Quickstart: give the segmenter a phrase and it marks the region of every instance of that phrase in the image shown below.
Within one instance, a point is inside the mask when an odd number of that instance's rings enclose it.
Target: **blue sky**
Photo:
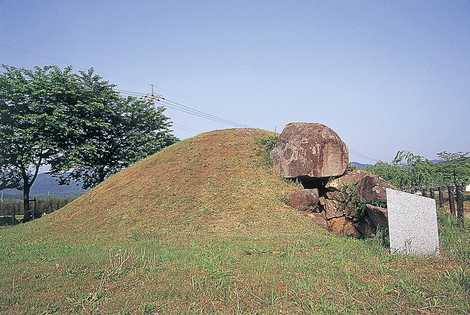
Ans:
[[[91,67],[122,89],[149,93],[151,83],[156,84],[158,91],[171,99],[216,115],[254,127],[280,131],[286,123],[293,121],[321,122],[336,130],[350,148],[352,161],[391,160],[397,150],[412,150],[432,158],[439,151],[470,151],[470,0],[437,1],[52,1],[0,0],[0,63],[28,67],[47,64],[71,65],[77,70]],[[169,114],[175,122],[176,135],[184,138],[204,131],[228,127],[170,109]]]

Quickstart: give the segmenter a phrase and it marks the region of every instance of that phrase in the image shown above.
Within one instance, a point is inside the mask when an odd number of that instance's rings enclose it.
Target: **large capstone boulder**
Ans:
[[[345,144],[333,130],[319,123],[289,123],[281,134],[278,142],[272,153],[272,158],[274,166],[277,171],[282,177],[289,178],[321,178],[341,175],[345,172],[348,165],[348,150]]]

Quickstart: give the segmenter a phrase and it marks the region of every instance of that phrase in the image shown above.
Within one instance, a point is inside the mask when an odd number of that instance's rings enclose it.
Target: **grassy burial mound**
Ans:
[[[50,220],[53,230],[71,232],[75,235],[86,234],[85,237],[106,238],[127,238],[133,235],[158,233],[159,235],[181,233],[203,232],[208,235],[249,234],[256,235],[267,232],[290,233],[293,225],[299,227],[306,224],[282,202],[283,195],[288,191],[295,190],[296,186],[285,181],[275,175],[266,162],[266,151],[258,144],[259,140],[272,134],[266,131],[251,129],[233,129],[207,133],[172,146],[161,152],[150,157],[115,175],[99,186],[76,200],[52,216]]]
[[[445,217],[440,217],[440,230],[443,249],[440,258],[419,258],[390,255],[377,239],[360,240],[332,234],[314,223],[310,217],[286,205],[286,195],[304,188],[277,176],[267,161],[266,151],[259,140],[272,134],[266,131],[250,129],[235,129],[207,133],[176,144],[113,176],[94,189],[55,213],[33,222],[0,230],[0,313],[60,314],[65,313],[105,314],[230,313],[374,313],[465,314],[469,309],[469,254],[470,232],[459,230]]]

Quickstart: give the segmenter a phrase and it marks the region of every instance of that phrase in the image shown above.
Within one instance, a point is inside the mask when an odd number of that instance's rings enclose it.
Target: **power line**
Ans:
[[[203,113],[189,109],[186,108],[167,100],[159,100],[158,103],[164,106],[178,110],[189,114],[195,116],[203,118],[224,124],[231,125],[237,127],[247,127],[246,125],[235,122],[230,120],[224,119],[214,115]]]
[[[237,127],[241,127],[245,128],[248,127],[247,125],[230,120],[222,118],[216,115],[205,112],[195,108],[166,98],[160,95],[153,95],[156,104],[177,110],[196,117],[202,118],[213,121],[219,123],[233,126]],[[140,97],[153,97],[144,93],[126,90],[119,90],[122,94],[126,94],[131,96]]]
[[[152,96],[144,93],[126,90],[118,90],[123,94],[139,97],[153,97],[155,99],[155,103],[168,108],[174,109],[179,111],[196,117],[205,119],[213,121],[218,123],[231,125],[238,127],[248,127],[244,124],[242,124],[229,120],[225,119],[215,115],[201,111],[197,109],[172,100],[166,98],[161,95],[154,95],[152,90]],[[376,159],[368,155],[364,154],[349,147],[351,153],[358,155],[368,160],[376,163],[380,161],[379,159]]]
[[[240,127],[241,125],[237,123],[233,122],[223,119],[211,116],[211,115],[199,113],[195,111],[177,106],[164,100],[156,100],[155,102],[158,107],[158,105],[166,107],[170,109],[174,109],[181,112],[191,115],[195,117],[206,119],[217,123],[226,124],[233,126]]]
[[[165,98],[162,96],[156,96],[155,98],[157,103],[161,105],[176,109],[189,114],[208,119],[215,120],[218,122],[222,122],[231,125],[237,126],[241,126],[245,127],[245,125],[219,117],[215,115],[206,113],[192,107],[187,106]],[[132,95],[144,97],[148,97],[148,95],[143,93],[126,91],[121,91],[128,94],[132,92]]]

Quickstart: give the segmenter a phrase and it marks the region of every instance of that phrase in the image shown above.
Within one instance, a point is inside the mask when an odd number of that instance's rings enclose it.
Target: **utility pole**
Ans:
[[[154,96],[154,84],[150,84],[151,88],[151,96]]]

